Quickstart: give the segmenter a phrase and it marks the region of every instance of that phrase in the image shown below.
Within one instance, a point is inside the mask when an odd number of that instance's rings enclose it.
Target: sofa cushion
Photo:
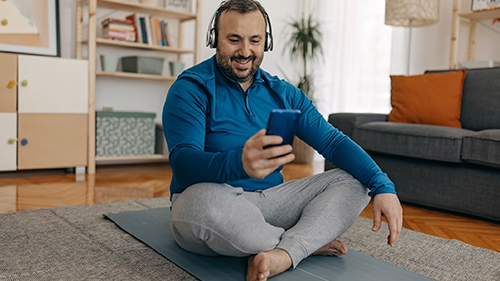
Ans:
[[[462,98],[463,84],[466,73],[466,70],[460,70],[446,73],[428,73],[423,75],[407,76],[391,76],[391,102],[392,110],[389,115],[388,122],[397,122],[436,125],[461,128],[460,117]]]
[[[461,157],[462,143],[463,137],[476,133],[469,130],[440,126],[413,124],[408,124],[385,122],[372,122],[366,123],[356,128],[353,133],[353,140],[366,150],[370,151],[402,156],[424,159],[458,163],[462,162]]]
[[[465,161],[478,164],[495,167],[500,167],[500,130],[484,130],[471,135],[464,138],[462,153],[462,159]]]
[[[464,80],[461,113],[461,123],[463,128],[478,131],[492,129],[500,129],[500,67],[498,68],[474,69],[468,69]],[[428,71],[425,73],[432,73],[445,72],[447,71]]]

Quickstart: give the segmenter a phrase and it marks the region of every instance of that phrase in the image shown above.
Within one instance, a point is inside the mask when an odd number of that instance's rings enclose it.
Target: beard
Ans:
[[[261,64],[264,57],[259,57],[252,55],[248,57],[238,56],[232,56],[231,58],[221,53],[217,48],[216,53],[216,58],[217,64],[221,71],[230,78],[234,80],[239,83],[247,82],[253,78]],[[236,70],[233,67],[231,63],[234,60],[248,60],[248,59],[252,61],[252,65],[247,74],[242,74],[238,75]],[[243,72],[248,70],[241,69],[237,69],[238,71]]]

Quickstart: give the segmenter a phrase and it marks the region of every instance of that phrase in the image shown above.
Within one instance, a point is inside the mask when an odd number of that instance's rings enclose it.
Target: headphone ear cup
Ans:
[[[266,53],[269,49],[269,34],[270,33],[266,32],[265,42],[265,46],[264,50]]]
[[[217,38],[215,28],[213,28],[210,30],[208,42],[208,46],[211,48],[216,48],[217,44]]]
[[[273,49],[273,40],[272,35],[268,32],[266,32],[265,46],[265,50],[266,52],[268,51],[272,51]]]

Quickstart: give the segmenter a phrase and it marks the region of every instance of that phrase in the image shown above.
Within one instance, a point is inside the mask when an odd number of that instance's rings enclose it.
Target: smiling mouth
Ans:
[[[237,68],[245,69],[249,63],[253,61],[254,60],[254,56],[251,56],[246,58],[242,57],[232,57],[232,61],[236,62],[237,66],[240,66]]]

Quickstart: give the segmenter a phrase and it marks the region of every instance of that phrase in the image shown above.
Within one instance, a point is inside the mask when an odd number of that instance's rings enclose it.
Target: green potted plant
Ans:
[[[321,23],[313,18],[312,14],[289,22],[288,26],[290,30],[289,37],[285,45],[284,53],[288,53],[292,62],[297,64],[301,68],[298,81],[295,85],[299,88],[315,103],[314,96],[314,75],[312,71],[315,62],[323,57]],[[293,153],[296,155],[295,163],[312,163],[314,155],[314,150],[305,143],[296,137],[294,143]]]

